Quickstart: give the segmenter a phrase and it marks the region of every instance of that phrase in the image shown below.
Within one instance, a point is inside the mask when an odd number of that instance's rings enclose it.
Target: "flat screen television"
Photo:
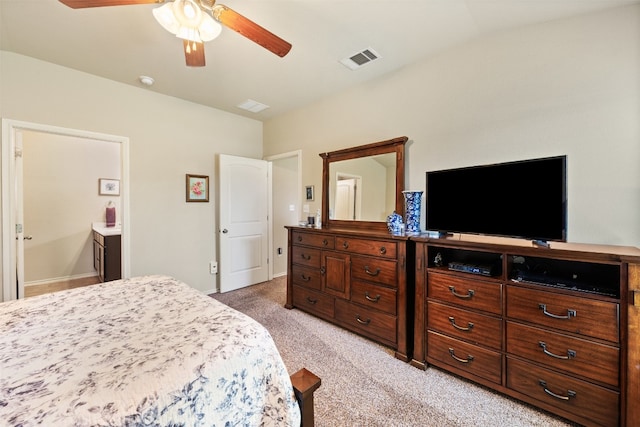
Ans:
[[[551,157],[504,163],[426,172],[426,188],[425,197],[427,230],[445,233],[464,233],[516,237],[525,239],[551,241],[566,241],[567,205],[567,189],[566,156]]]

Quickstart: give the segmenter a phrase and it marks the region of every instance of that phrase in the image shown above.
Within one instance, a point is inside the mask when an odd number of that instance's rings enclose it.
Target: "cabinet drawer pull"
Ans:
[[[315,305],[317,303],[317,299],[314,299],[310,297],[307,297],[306,299],[310,304]]]
[[[380,254],[384,255],[387,252],[386,247],[384,247],[384,246],[380,248]]]
[[[463,327],[456,324],[455,319],[454,317],[450,316],[448,319],[452,326],[457,329],[463,331],[470,331],[473,329],[474,325],[472,322],[468,322],[468,327]]]
[[[298,242],[302,242],[303,239],[302,236],[299,235],[297,238]]]
[[[369,294],[367,290],[365,293],[365,298],[369,301],[377,303],[379,301],[381,297],[379,294],[372,298]]]
[[[321,275],[325,275],[326,271],[326,269],[323,265],[320,269]]]
[[[323,239],[322,243],[325,247],[326,246],[328,245],[328,241],[327,239]]]
[[[466,295],[456,293],[455,288],[454,286],[449,286],[449,289],[451,293],[455,296],[459,298],[465,299],[469,299],[472,298],[475,293],[475,291],[473,290],[468,290]]]
[[[456,356],[453,348],[449,348],[449,353],[452,358],[457,361],[461,363],[470,363],[475,358],[471,355],[468,355],[466,359],[463,359]]]
[[[372,276],[378,276],[381,270],[378,267],[375,271],[371,271],[369,267],[370,266],[365,265],[364,269],[366,273]]]
[[[307,260],[307,261],[311,259],[311,256],[303,253],[301,253],[301,257],[306,260]]]
[[[548,389],[545,381],[543,380],[539,380],[539,385],[543,387],[544,392],[553,397],[557,399],[563,400],[567,401],[572,398],[575,398],[577,394],[576,392],[571,390],[567,390],[567,396],[562,396],[552,392],[552,391]]]
[[[350,244],[346,241],[343,242],[343,247],[344,249],[348,249],[349,245]]]
[[[538,306],[543,312],[543,314],[549,317],[556,319],[560,319],[565,320],[570,319],[577,316],[577,314],[576,310],[568,309],[567,311],[567,315],[558,315],[548,312],[546,308],[546,304],[539,304]]]
[[[305,274],[301,274],[301,278],[302,280],[307,282],[311,280],[311,276],[306,276]]]
[[[547,350],[545,342],[539,341],[539,345],[543,350],[544,354],[559,359],[567,360],[576,357],[576,351],[568,349],[567,352],[567,356],[557,355]]]
[[[371,321],[371,319],[363,320],[360,318],[359,314],[356,314],[356,321],[361,324],[366,325],[368,325]]]

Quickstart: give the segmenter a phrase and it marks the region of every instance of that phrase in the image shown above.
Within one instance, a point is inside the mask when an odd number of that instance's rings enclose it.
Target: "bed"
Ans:
[[[178,280],[164,276],[147,276],[110,282],[0,304],[0,422],[12,426],[225,426],[230,425],[299,426],[301,421],[301,405],[297,402],[289,375],[268,331],[253,319],[199,292]],[[310,379],[305,369],[301,377]]]

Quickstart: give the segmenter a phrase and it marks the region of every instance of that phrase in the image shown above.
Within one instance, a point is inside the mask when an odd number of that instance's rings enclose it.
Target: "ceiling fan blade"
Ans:
[[[213,15],[220,23],[262,46],[280,57],[284,57],[291,49],[292,45],[259,25],[240,14],[223,5],[215,5],[212,11]]]
[[[183,44],[185,55],[186,65],[192,67],[201,67],[205,65],[204,43],[193,42],[188,40],[183,40]]]
[[[71,8],[75,9],[97,7],[111,6],[130,5],[140,4],[163,3],[165,0],[58,0],[62,3]]]

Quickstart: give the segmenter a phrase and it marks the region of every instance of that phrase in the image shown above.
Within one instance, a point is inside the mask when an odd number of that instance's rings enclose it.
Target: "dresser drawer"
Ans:
[[[507,317],[582,335],[606,340],[617,343],[619,339],[619,307],[617,303],[601,301],[544,291],[517,287],[508,285],[507,292]]]
[[[361,254],[394,259],[397,257],[397,246],[396,242],[390,241],[385,241],[362,239],[336,236],[335,248],[338,250],[346,250],[352,253],[356,253]]]
[[[556,333],[546,330],[507,321],[507,352],[548,366],[559,370],[589,378],[614,387],[619,387],[619,351],[617,347],[605,345]]]
[[[397,290],[390,288],[356,280],[351,282],[351,301],[355,303],[388,313],[395,316],[397,313]]]
[[[322,234],[312,233],[308,233],[293,231],[292,234],[292,243],[295,245],[303,245],[329,249],[334,249],[335,241],[334,236],[330,236]]]
[[[492,351],[439,334],[432,331],[427,331],[427,341],[428,357],[435,360],[458,369],[493,382],[499,384],[501,383],[501,353]]]
[[[429,328],[433,329],[442,333],[488,347],[501,351],[502,335],[502,323],[501,319],[484,315],[445,305],[433,302],[428,302],[427,313]]]
[[[428,297],[434,299],[459,305],[463,307],[476,309],[499,315],[502,313],[501,295],[502,291],[502,285],[498,283],[486,282],[469,278],[465,278],[444,274],[429,272],[427,277],[428,281]]]
[[[603,426],[619,426],[619,393],[614,391],[524,362],[507,357],[507,387],[543,402],[575,414]]]
[[[321,290],[321,286],[322,278],[321,273],[319,269],[306,267],[294,264],[292,267],[292,280],[293,284],[310,288],[318,290]]]
[[[319,249],[315,249],[306,247],[296,246],[292,246],[292,263],[306,266],[316,268],[320,268],[321,264],[321,252]]]
[[[351,270],[352,278],[371,281],[395,287],[397,287],[397,265],[396,261],[379,259],[377,258],[357,256],[351,256]]]
[[[325,317],[332,318],[334,317],[334,298],[319,292],[314,291],[306,288],[294,285],[293,288],[293,305],[305,311]]]
[[[363,307],[338,298],[335,302],[335,316],[342,326],[346,327],[369,336],[380,338],[390,343],[397,343],[397,321],[396,317]]]

